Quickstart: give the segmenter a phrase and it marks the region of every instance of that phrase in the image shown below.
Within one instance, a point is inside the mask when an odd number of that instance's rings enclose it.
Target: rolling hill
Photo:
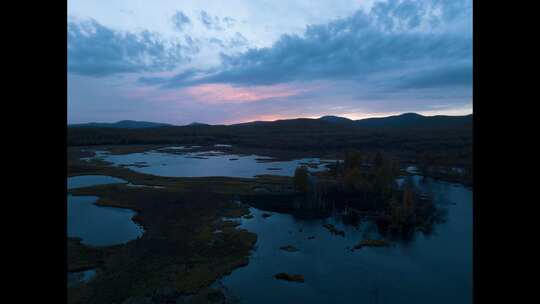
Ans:
[[[170,126],[174,126],[170,124],[141,121],[128,120],[119,121],[114,123],[95,123],[97,122],[78,124],[74,124],[68,125],[68,127],[101,128],[120,128],[131,129],[152,128]]]
[[[369,128],[378,127],[389,127],[393,128],[397,127],[401,128],[416,127],[428,128],[453,127],[472,124],[472,114],[463,116],[446,116],[442,115],[432,116],[425,116],[414,113],[407,113],[399,115],[377,118],[369,118],[355,121],[355,125],[362,127],[371,127]]]

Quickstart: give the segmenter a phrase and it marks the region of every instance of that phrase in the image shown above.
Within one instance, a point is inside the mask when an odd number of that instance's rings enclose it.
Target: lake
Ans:
[[[258,235],[256,247],[247,266],[236,270],[230,275],[222,278],[220,284],[225,287],[228,294],[239,299],[241,303],[466,303],[472,303],[472,191],[460,185],[426,179],[427,183],[420,183],[420,177],[415,175],[414,179],[421,189],[432,194],[437,205],[448,210],[446,222],[435,226],[433,234],[426,236],[417,232],[414,240],[407,242],[393,242],[394,246],[381,248],[367,247],[352,252],[346,247],[352,247],[365,238],[380,238],[374,226],[365,221],[358,230],[354,227],[343,225],[337,217],[324,220],[299,220],[287,214],[272,213],[271,217],[263,218],[261,210],[250,208],[253,219],[241,219],[241,227]],[[305,275],[305,283],[279,281],[272,276],[280,272]],[[345,232],[345,237],[334,235],[321,226],[325,223],[331,223]],[[278,249],[286,245],[292,245],[298,248],[298,252],[289,252]]]
[[[99,175],[84,175],[82,176],[70,177],[67,181],[67,188],[72,189],[84,187],[88,187],[97,185],[108,184],[123,183],[127,183],[127,181],[117,178],[109,176]]]
[[[271,157],[254,155],[242,155],[230,154],[219,151],[212,151],[177,153],[169,153],[161,151],[167,149],[180,151],[187,148],[183,146],[179,147],[172,147],[140,153],[134,153],[122,155],[114,155],[100,151],[96,151],[95,157],[112,163],[116,166],[124,166],[132,170],[137,172],[167,177],[198,177],[221,176],[247,178],[251,178],[260,175],[267,174],[285,176],[293,176],[296,168],[302,164],[312,164],[313,168],[309,168],[310,172],[326,170],[325,161],[318,158],[306,158],[287,161],[274,161]],[[92,158],[86,158],[87,161]]]
[[[423,183],[421,176],[415,175],[413,179],[420,189],[432,195],[438,207],[447,209],[446,223],[436,224],[433,233],[426,235],[418,232],[411,241],[391,241],[393,246],[379,248],[365,247],[353,252],[349,250],[363,239],[382,239],[374,225],[366,221],[357,228],[343,224],[339,217],[317,220],[300,220],[288,214],[271,213],[269,218],[262,218],[263,211],[251,207],[252,219],[238,219],[241,223],[240,227],[257,234],[258,239],[247,266],[234,270],[231,274],[220,279],[215,285],[223,286],[229,296],[239,299],[241,303],[472,303],[472,190],[461,185],[438,181],[428,178]],[[117,165],[129,165],[132,170],[164,176],[219,176],[252,177],[263,172],[269,174],[292,175],[297,165],[304,162],[320,163],[320,159],[312,158],[282,162],[267,162],[270,158],[253,155],[247,156],[233,155],[212,151],[176,154],[152,151],[125,155],[110,155],[100,152],[98,156]],[[102,246],[126,242],[142,235],[142,230],[130,218],[135,214],[131,210],[97,206],[93,204],[97,198],[89,196],[68,196],[68,235],[82,237],[85,243]],[[68,179],[69,187],[81,187],[99,184],[128,183],[124,180],[105,176],[82,176]],[[275,279],[274,275],[281,272],[304,275],[305,283],[289,282]],[[334,224],[338,229],[345,231],[345,237],[333,235],[322,226],[326,223]],[[280,246],[293,245],[299,249],[295,252],[282,251]],[[88,276],[77,274],[81,281]],[[415,173],[414,168],[408,168],[410,173]],[[281,168],[281,170],[268,170],[268,168]],[[402,184],[404,179],[399,179],[397,184]]]
[[[68,195],[67,215],[68,233],[68,237],[78,237],[82,238],[82,243],[95,246],[105,246],[124,243],[137,238],[142,235],[143,229],[132,221],[132,217],[136,214],[133,210],[121,208],[98,206],[94,204],[98,198],[94,196],[78,196]],[[128,183],[124,180],[108,176],[95,175],[68,177],[68,189],[105,184],[124,183]]]
[[[76,285],[80,283],[87,283],[96,275],[96,271],[95,269],[91,269],[89,270],[82,271],[76,272],[68,272],[68,287]]]

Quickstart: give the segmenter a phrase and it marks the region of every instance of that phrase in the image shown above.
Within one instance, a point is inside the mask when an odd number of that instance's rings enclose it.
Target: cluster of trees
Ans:
[[[293,180],[294,186],[296,190],[300,195],[295,202],[295,207],[297,211],[301,211],[311,213],[311,215],[322,215],[328,213],[334,206],[333,202],[334,198],[331,194],[335,188],[335,184],[330,181],[311,176],[307,167],[303,165],[296,168]]]
[[[304,165],[300,166],[298,166],[295,171],[293,179],[295,189],[299,192],[304,193],[308,192],[309,186],[309,173],[308,168]]]
[[[397,187],[396,181],[399,171],[398,163],[390,158],[385,156],[381,153],[377,153],[372,160],[365,158],[357,151],[351,151],[346,153],[345,157],[343,162],[336,162],[331,168],[331,172],[332,178],[316,177],[310,175],[308,169],[304,166],[300,166],[296,170],[293,178],[295,189],[311,201],[318,200],[317,206],[325,205],[328,206],[351,206],[360,209],[371,210],[383,210],[392,197],[396,195]]]
[[[453,159],[451,155],[438,154],[427,152],[417,153],[416,160],[416,166],[423,175],[461,183],[471,185],[473,184],[473,170],[472,162],[468,161],[461,161]],[[466,159],[466,154],[461,155]]]
[[[405,234],[409,234],[417,229],[421,229],[427,232],[431,231],[432,224],[441,218],[441,214],[429,196],[421,193],[410,176],[406,177],[403,184],[400,188],[396,182],[399,175],[399,166],[397,161],[381,153],[376,153],[373,157],[363,156],[357,151],[351,151],[346,154],[343,162],[337,162],[331,169],[331,178],[326,178],[311,176],[307,168],[303,166],[297,168],[293,179],[295,188],[302,196],[300,207],[321,212],[329,208],[342,207],[353,210],[350,215],[350,222],[358,222],[358,212],[365,212],[377,216],[377,223],[381,231]]]
[[[410,178],[407,178],[404,186],[402,192],[402,197],[401,201],[395,200],[390,204],[389,213],[389,225],[391,230],[402,230],[407,227],[414,226],[416,219],[415,206],[416,208],[418,195],[414,184]]]
[[[392,200],[389,205],[388,211],[377,219],[377,223],[380,231],[384,233],[389,233],[402,236],[411,236],[415,230],[420,230],[427,234],[431,232],[435,223],[443,221],[445,216],[445,211],[436,207],[432,198],[425,194],[421,194],[409,175],[405,180],[401,190],[401,200]]]
[[[343,163],[337,163],[333,171],[339,186],[339,190],[347,196],[350,204],[361,209],[383,210],[390,199],[396,195],[397,186],[396,182],[399,172],[399,163],[378,151],[371,160],[369,157],[364,157],[357,151],[349,151],[345,156]]]

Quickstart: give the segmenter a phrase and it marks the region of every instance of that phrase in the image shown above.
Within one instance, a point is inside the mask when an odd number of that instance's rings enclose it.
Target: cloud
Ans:
[[[399,1],[379,1],[374,4],[371,12],[372,16],[377,24],[386,30],[407,29],[413,29],[421,27],[433,29],[443,24],[450,24],[457,21],[462,22],[471,17],[472,4],[471,0],[403,0]]]
[[[419,26],[425,13],[424,5],[417,1],[390,1],[386,2],[379,2],[375,3],[372,12],[373,16],[378,24],[389,30],[402,27],[409,28],[415,28]]]
[[[263,86],[245,87],[247,88],[235,87],[224,84],[204,84],[185,88],[183,91],[199,102],[211,104],[232,103],[243,103],[294,96],[306,89],[300,89],[285,85]]]
[[[428,68],[391,80],[395,84],[395,88],[406,89],[417,88],[415,89],[435,88],[458,87],[468,87],[472,86],[472,67],[470,61],[466,61],[462,62],[455,62],[455,65],[438,68],[436,67]]]
[[[248,41],[241,33],[237,32],[236,32],[234,36],[230,41],[229,46],[230,48],[243,47],[248,45]]]
[[[183,31],[184,27],[187,25],[191,24],[190,18],[186,16],[183,12],[179,10],[173,15],[172,20],[174,27],[175,30],[179,31]]]
[[[215,16],[211,16],[204,10],[200,12],[200,20],[201,22],[207,29],[212,30],[218,30],[220,31],[225,29],[221,26],[221,23],[219,17]]]
[[[466,9],[470,5],[470,1],[414,1],[407,0],[379,3],[375,4],[370,12],[359,10],[351,16],[328,23],[308,26],[302,35],[283,34],[270,48],[253,48],[241,53],[232,55],[221,54],[222,65],[213,71],[199,71],[197,79],[188,77],[160,79],[161,86],[168,88],[206,83],[224,83],[239,86],[272,85],[295,81],[338,80],[350,80],[365,84],[376,82],[390,89],[440,87],[471,85],[472,79],[472,29],[461,25],[453,27],[453,21],[462,22],[471,11]]]
[[[125,119],[160,121],[182,124],[198,121],[212,123],[302,117],[315,117],[332,114],[357,118],[410,112],[448,114],[466,114],[472,112],[472,21],[470,1],[450,0],[397,0],[376,2],[372,5],[359,6],[357,1],[342,0],[307,9],[302,1],[285,9],[279,4],[268,4],[261,10],[260,4],[237,9],[231,4],[229,13],[219,7],[186,6],[181,13],[196,12],[174,32],[172,15],[178,15],[177,5],[172,5],[150,12],[157,6],[136,8],[133,16],[117,15],[104,8],[101,15],[93,11],[80,10],[72,13],[81,16],[95,16],[102,24],[92,21],[81,22],[68,18],[68,119],[73,122],[114,121]],[[348,5],[353,2],[356,8],[367,7],[372,9],[355,11]],[[134,72],[121,77],[94,77]],[[200,8],[206,10],[203,22],[199,13]],[[139,31],[138,27],[160,32]],[[160,22],[156,16],[165,16]],[[116,27],[131,30],[119,31]]]
[[[190,61],[190,55],[198,50],[192,46],[177,42],[164,40],[158,34],[147,31],[135,33],[117,31],[102,25],[95,20],[91,19],[86,21],[68,20],[68,72],[76,74],[98,77],[108,76],[113,74],[154,71],[170,71],[178,65]]]
[[[224,46],[223,41],[217,38],[213,37],[208,40],[209,43],[214,44],[223,48],[225,47],[225,44]]]
[[[213,37],[205,40],[214,48],[219,47],[218,49],[224,52],[229,52],[237,50],[245,50],[248,45],[249,45],[249,41],[239,32],[235,32],[234,35],[220,39]]]
[[[227,17],[220,18],[217,16],[212,16],[205,11],[204,10],[200,12],[199,18],[202,24],[209,30],[224,31],[226,26],[226,28],[232,28],[237,22],[237,20],[231,17],[225,16]]]
[[[195,69],[188,69],[174,76],[169,78],[163,77],[140,77],[138,80],[139,83],[146,85],[162,85],[170,87],[178,87],[182,83],[187,81],[191,81],[197,75],[198,71]]]
[[[223,19],[222,17],[222,22],[229,28],[233,27],[237,21],[236,20],[236,19],[229,17],[224,17]]]

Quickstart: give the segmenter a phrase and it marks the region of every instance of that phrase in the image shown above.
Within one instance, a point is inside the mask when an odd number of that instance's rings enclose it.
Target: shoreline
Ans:
[[[155,288],[170,284],[170,276],[178,278],[173,280],[175,293],[197,293],[208,289],[221,278],[238,268],[247,266],[258,238],[257,234],[227,224],[224,218],[232,215],[240,218],[250,213],[246,205],[264,211],[258,204],[250,202],[249,197],[256,197],[260,199],[266,195],[257,190],[264,189],[270,193],[274,201],[277,196],[290,197],[295,195],[289,189],[293,182],[292,177],[284,176],[263,175],[252,178],[220,177],[164,177],[141,173],[125,168],[113,166],[109,163],[98,160],[86,161],[80,160],[80,155],[87,152],[71,147],[68,151],[68,177],[88,175],[105,175],[123,179],[128,183],[99,185],[67,190],[70,195],[90,195],[99,197],[94,204],[99,206],[129,209],[137,213],[131,219],[145,230],[140,238],[122,244],[97,248],[79,243],[79,250],[83,252],[83,257],[75,260],[67,269],[98,268],[105,263],[109,265],[108,270],[96,276],[92,282],[67,292],[74,299],[70,303],[79,303],[96,295],[99,290],[104,288],[114,294],[130,294],[123,291],[110,289],[123,283],[110,280],[112,274],[134,278],[135,282],[147,276],[157,276]],[[157,274],[153,271],[143,275],[128,266],[130,261],[135,261],[148,254],[154,258],[144,260],[148,267],[162,267],[160,260],[172,261]],[[129,183],[134,184],[163,187],[164,188],[128,187]],[[277,211],[271,208],[267,211],[285,213],[295,216],[293,210]],[[220,234],[212,233],[219,227],[224,228]],[[239,198],[244,205],[239,206],[233,202]],[[145,145],[144,149],[152,149]]]

